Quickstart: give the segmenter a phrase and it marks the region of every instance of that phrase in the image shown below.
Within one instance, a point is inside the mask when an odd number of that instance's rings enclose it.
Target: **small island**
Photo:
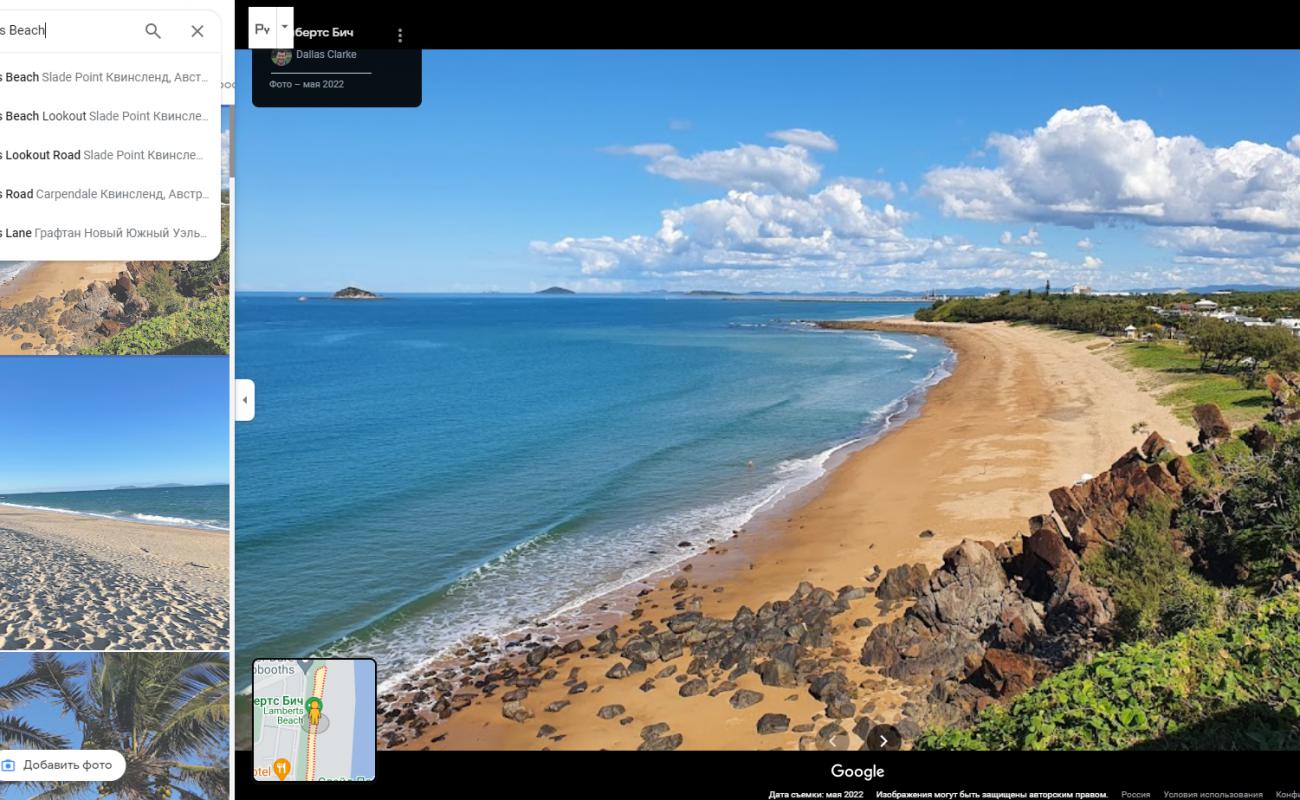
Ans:
[[[558,286],[552,286],[536,292],[536,294],[549,295],[573,295],[577,293],[572,290]]]
[[[336,299],[380,299],[380,295],[355,287],[350,286],[335,292],[333,296]]]

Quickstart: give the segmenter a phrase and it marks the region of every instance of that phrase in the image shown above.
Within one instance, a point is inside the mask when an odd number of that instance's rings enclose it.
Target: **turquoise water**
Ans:
[[[206,486],[151,487],[85,491],[0,494],[0,503],[45,510],[73,513],[154,524],[186,527],[208,530],[226,530],[229,526],[229,487],[225,485]]]
[[[237,675],[246,675],[250,658],[346,653],[374,656],[386,678],[475,633],[499,634],[634,581],[686,557],[822,474],[833,450],[879,433],[944,372],[951,351],[931,337],[821,331],[797,320],[911,314],[914,304],[739,301],[654,297],[402,296],[366,302],[241,293],[236,306],[239,372],[258,384],[257,419],[237,425]]]

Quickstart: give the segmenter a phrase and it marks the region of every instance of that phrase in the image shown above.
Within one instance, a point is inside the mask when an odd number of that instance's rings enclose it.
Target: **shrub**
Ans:
[[[1213,619],[1217,605],[1217,592],[1202,579],[1192,574],[1189,560],[1178,551],[1169,529],[1171,506],[1167,504],[1154,504],[1149,508],[1131,515],[1113,545],[1093,552],[1084,562],[1084,572],[1089,581],[1108,590],[1117,607],[1117,632],[1122,640],[1160,639],[1194,626],[1206,624]]]
[[[149,319],[123,331],[93,347],[82,350],[82,354],[94,355],[211,354],[224,354],[229,352],[229,299],[224,295],[192,304],[178,312]]]
[[[1251,750],[1300,748],[1300,590],[1293,589],[1224,624],[1187,631],[1157,644],[1146,642],[1125,644],[1086,663],[1074,665],[1021,695],[1007,708],[995,706],[982,713],[970,728],[927,732],[915,745],[922,750],[1003,750],[1120,749]]]
[[[1291,568],[1300,547],[1300,436],[1291,435],[1281,438],[1274,452],[1213,461],[1214,475],[1200,486],[1179,517],[1179,525],[1213,576],[1224,582],[1239,582],[1258,589],[1267,589]]]

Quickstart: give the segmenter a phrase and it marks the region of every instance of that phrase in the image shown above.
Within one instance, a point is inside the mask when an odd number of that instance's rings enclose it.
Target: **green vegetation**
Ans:
[[[1061,750],[1130,748],[1208,750],[1300,749],[1300,591],[1294,589],[1227,623],[1186,631],[1157,644],[1142,642],[1123,645],[1084,664],[1075,665],[1021,695],[1009,708],[992,707],[970,728],[926,733],[916,744],[921,750]]]
[[[1254,389],[1267,370],[1295,371],[1300,368],[1300,340],[1288,329],[1269,326],[1247,326],[1195,315],[1164,317],[1151,309],[1172,307],[1170,296],[1099,297],[1087,295],[1010,294],[1006,292],[994,297],[941,300],[914,314],[921,321],[982,322],[998,320],[1039,324],[1075,331],[1105,335],[1117,334],[1130,325],[1157,344],[1162,338],[1178,338],[1185,342],[1185,353],[1193,357],[1154,367],[1160,369],[1192,367],[1203,373],[1208,371],[1235,376],[1247,389]],[[1300,306],[1300,292],[1292,293],[1260,293],[1271,298],[1288,297]],[[1258,313],[1259,303],[1252,294],[1244,294],[1240,302]],[[1292,305],[1267,307],[1275,314],[1291,313]]]
[[[1198,356],[1182,341],[1165,339],[1149,341],[1125,341],[1114,348],[1125,364],[1148,372],[1158,383],[1158,398],[1161,403],[1172,408],[1177,416],[1190,423],[1192,409],[1199,404],[1212,403],[1220,407],[1229,423],[1237,427],[1246,426],[1262,420],[1271,404],[1271,396],[1262,388],[1248,388],[1234,375],[1201,370]]]
[[[138,291],[149,303],[151,310],[157,315],[172,314],[185,308],[187,297],[179,291],[170,265],[163,264],[153,271],[144,282],[138,285]]]
[[[188,800],[224,798],[228,796],[229,666],[221,653],[100,653],[87,662],[52,653],[32,654],[30,669],[0,687],[0,705],[9,710],[33,703],[49,703],[73,718],[80,731],[80,747],[121,752],[127,765],[123,778],[101,784],[63,783],[37,787],[41,798],[94,796],[140,800],[156,798]],[[43,732],[15,714],[0,720],[0,746],[51,749],[74,747],[79,743]]]
[[[960,322],[1016,321],[1047,325],[1081,332],[1103,334],[1119,332],[1131,324],[1139,328],[1160,324],[1163,318],[1146,307],[1157,304],[1152,296],[1118,298],[1083,295],[1053,295],[1029,292],[1014,294],[1004,292],[997,296],[986,298],[960,298],[936,301],[930,308],[917,310],[915,316],[918,320]]]
[[[1189,628],[1208,624],[1214,619],[1219,600],[1217,591],[1202,578],[1192,573],[1190,560],[1178,550],[1168,528],[1172,508],[1166,504],[1157,504],[1129,518],[1116,542],[1110,547],[1094,550],[1084,562],[1084,573],[1089,582],[1108,589],[1116,606],[1116,634],[1124,641],[1158,640]]]
[[[1300,368],[1300,341],[1290,330],[1274,327],[1248,327],[1212,318],[1190,318],[1183,323],[1188,349],[1199,357],[1199,367],[1203,372],[1212,364],[1219,373],[1230,370],[1238,373],[1244,385],[1250,388],[1256,387],[1265,370],[1292,371]]]
[[[1300,340],[1290,330],[1274,327],[1251,327],[1200,316],[1161,317],[1150,308],[1166,308],[1192,298],[1161,295],[1117,297],[1004,293],[991,298],[963,298],[939,301],[915,314],[922,321],[982,322],[998,320],[1039,324],[1083,333],[1107,335],[1120,333],[1131,324],[1145,337],[1137,340],[1119,339],[1115,347],[1129,365],[1154,373],[1161,383],[1160,402],[1173,408],[1179,417],[1190,422],[1192,408],[1205,402],[1218,405],[1230,423],[1238,427],[1262,420],[1272,400],[1260,384],[1267,371],[1300,371]],[[1224,304],[1234,303],[1259,316],[1265,308],[1274,316],[1300,315],[1300,292],[1242,293],[1215,298]]]
[[[1283,437],[1273,452],[1250,456],[1215,460],[1178,517],[1179,527],[1216,579],[1224,583],[1241,583],[1260,591],[1270,590],[1279,576],[1300,566],[1300,435]]]
[[[229,352],[229,311],[230,271],[228,195],[223,193],[222,222],[222,248],[215,259],[201,262],[161,262],[141,264],[135,274],[144,275],[135,288],[148,304],[147,316],[141,321],[92,346],[83,348],[78,352],[91,355],[139,355],[168,354],[179,355],[224,354]]]
[[[981,713],[969,728],[927,732],[918,743],[920,749],[1105,749],[1135,747],[1158,749],[1294,749],[1300,747],[1300,529],[1300,431],[1273,427],[1277,447],[1254,454],[1238,439],[1189,458],[1198,479],[1177,511],[1159,506],[1131,515],[1113,546],[1086,556],[1083,567],[1087,580],[1109,590],[1117,610],[1114,631],[1121,644],[1087,663],[1077,663],[1018,697],[1008,707],[994,706]],[[1180,546],[1170,529],[1171,514],[1185,546]]]
[[[94,347],[83,349],[82,354],[99,355],[137,355],[160,354],[183,355],[222,354],[229,352],[229,297],[222,295],[188,305],[182,310],[164,316],[154,317],[129,328]]]
[[[1199,299],[1204,295],[1172,294],[1155,294],[1120,296],[1053,294],[1031,291],[1016,293],[1005,291],[994,297],[981,298],[969,297],[936,301],[931,307],[917,312],[917,319],[939,321],[972,322],[1000,320],[1030,322],[1079,331],[1097,333],[1114,333],[1131,324],[1141,330],[1153,324],[1164,324],[1167,320],[1149,308],[1170,309]],[[1236,307],[1245,315],[1261,317],[1265,321],[1300,316],[1300,290],[1256,292],[1231,292],[1213,295],[1213,300],[1221,307]]]

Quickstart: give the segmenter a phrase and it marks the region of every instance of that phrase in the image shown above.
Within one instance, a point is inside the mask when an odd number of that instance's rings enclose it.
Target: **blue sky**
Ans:
[[[97,489],[129,485],[225,483],[228,479],[228,361],[223,357],[20,357],[0,357],[0,385],[7,389],[0,435],[0,493]]]
[[[662,288],[854,290],[1084,282],[1101,289],[1227,282],[1300,284],[1300,87],[1296,53],[677,53],[424,53],[424,103],[419,109],[256,109],[249,102],[249,51],[239,55],[237,282],[243,290],[332,290],[351,283],[382,291],[526,291],[558,283],[596,292]]]
[[[82,740],[80,729],[73,715],[63,713],[57,702],[43,696],[23,703],[1,713],[16,715],[44,732],[64,736],[74,748],[79,746]],[[6,683],[29,671],[31,667],[31,654],[11,652],[0,654],[0,683]],[[69,653],[59,657],[67,664],[82,664],[89,671],[93,655]]]

